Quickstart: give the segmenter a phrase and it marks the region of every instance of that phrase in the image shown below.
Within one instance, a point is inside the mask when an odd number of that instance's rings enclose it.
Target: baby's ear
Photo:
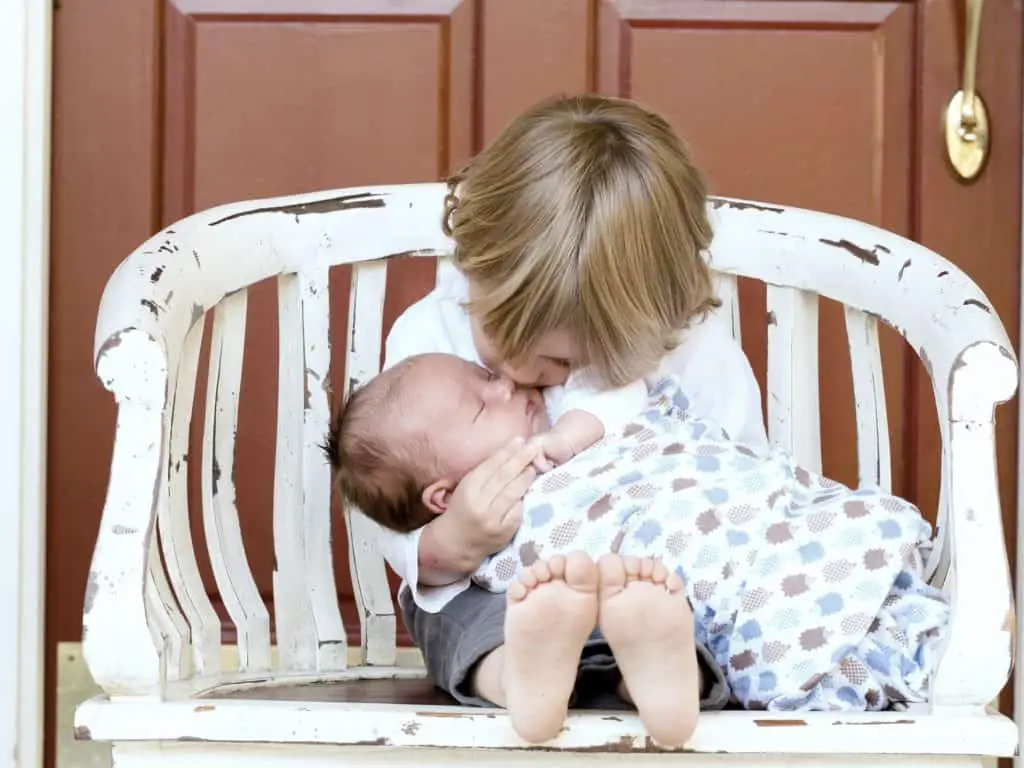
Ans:
[[[446,511],[450,498],[455,486],[450,481],[444,480],[439,480],[430,484],[423,490],[421,498],[423,504],[429,511],[435,514],[440,514]]]

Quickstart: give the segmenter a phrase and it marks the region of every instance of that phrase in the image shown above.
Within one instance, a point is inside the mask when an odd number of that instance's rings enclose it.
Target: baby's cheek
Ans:
[[[529,438],[529,431],[522,422],[518,422],[507,419],[500,420],[494,419],[478,432],[478,438],[475,442],[474,449],[474,458],[477,464],[488,458],[503,448],[512,440],[517,437]]]
[[[491,456],[505,441],[498,442],[495,435],[477,428],[469,428],[464,431],[464,439],[460,441],[460,445],[453,458],[458,471],[458,475],[463,476]]]

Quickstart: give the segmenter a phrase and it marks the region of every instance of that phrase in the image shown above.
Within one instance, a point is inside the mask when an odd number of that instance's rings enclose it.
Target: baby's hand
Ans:
[[[533,461],[534,468],[541,473],[549,471],[573,458],[575,454],[575,450],[567,437],[558,431],[553,430],[535,436],[529,441],[537,450],[537,454]]]
[[[601,422],[592,414],[585,411],[575,409],[569,411],[561,416],[549,432],[532,437],[529,444],[538,447],[538,455],[534,460],[534,466],[538,472],[546,472],[568,461],[581,452],[587,449],[603,437],[604,430]]]

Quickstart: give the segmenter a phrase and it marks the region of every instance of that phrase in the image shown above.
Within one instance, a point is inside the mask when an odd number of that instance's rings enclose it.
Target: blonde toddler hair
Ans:
[[[552,330],[569,330],[579,343],[584,359],[607,385],[620,386],[653,371],[665,353],[676,345],[679,330],[718,305],[704,254],[713,236],[706,208],[706,186],[687,150],[664,118],[628,100],[588,95],[545,101],[513,120],[486,149],[450,179],[444,226],[455,242],[454,263],[477,289],[468,307],[505,360],[518,358]]]

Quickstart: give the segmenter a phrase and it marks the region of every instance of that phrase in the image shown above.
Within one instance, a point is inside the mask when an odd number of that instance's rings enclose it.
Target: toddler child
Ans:
[[[422,353],[450,353],[527,387],[540,387],[552,418],[578,419],[581,410],[593,415],[609,435],[623,428],[615,414],[633,412],[619,401],[645,400],[644,382],[666,374],[677,376],[694,413],[713,419],[746,445],[767,445],[758,386],[743,350],[713,311],[718,304],[709,267],[712,230],[705,184],[686,147],[664,117],[630,100],[586,94],[548,99],[514,118],[476,157],[448,178],[449,192],[439,224],[452,241],[451,268],[440,272],[435,289],[398,316],[385,342],[385,369]],[[693,719],[660,706],[680,689],[691,659],[665,664],[678,635],[693,630],[683,603],[657,579],[653,562],[605,558],[603,572],[586,556],[538,562],[523,571],[528,593],[517,599],[483,589],[469,578],[487,556],[506,545],[519,527],[523,496],[536,476],[537,445],[519,442],[501,446],[465,474],[454,490],[444,489],[445,513],[405,534],[373,523],[376,547],[402,582],[397,597],[403,619],[435,683],[464,705],[507,707],[513,727],[526,741],[543,742],[557,735],[569,706],[592,706],[612,692],[631,697],[650,736],[664,746],[680,746],[688,736]],[[717,666],[702,654],[701,709],[723,707],[727,688]],[[555,424],[563,452],[586,442],[588,425]],[[378,463],[372,458],[352,470],[372,477]],[[645,617],[645,633],[635,632],[632,614]]]

